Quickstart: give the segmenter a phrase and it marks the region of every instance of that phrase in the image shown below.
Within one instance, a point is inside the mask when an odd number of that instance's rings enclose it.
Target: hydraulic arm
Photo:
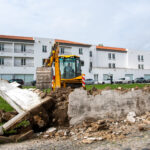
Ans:
[[[54,87],[57,88],[61,88],[61,77],[59,65],[59,44],[57,43],[55,43],[52,49],[51,55],[50,55],[49,59],[46,60],[46,62],[45,66],[49,67],[53,67],[52,66],[55,61],[55,76]]]

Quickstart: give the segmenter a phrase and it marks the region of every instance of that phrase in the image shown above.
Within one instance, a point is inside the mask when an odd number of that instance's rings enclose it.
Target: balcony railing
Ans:
[[[20,50],[22,49],[16,49],[15,47],[14,52],[17,53],[29,53],[34,54],[34,50],[32,49],[27,49],[24,51]]]
[[[34,67],[34,63],[29,63],[25,65],[22,65],[20,62],[19,64],[17,63],[13,65],[16,67]]]
[[[0,64],[0,66],[7,67],[11,66],[10,67],[13,65],[12,64],[11,62],[4,62],[4,64]]]
[[[12,52],[12,49],[11,48],[5,48],[2,50],[1,48],[0,52],[10,52],[8,53]]]

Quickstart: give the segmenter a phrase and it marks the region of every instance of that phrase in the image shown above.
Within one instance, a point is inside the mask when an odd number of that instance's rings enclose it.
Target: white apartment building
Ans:
[[[60,54],[67,55],[75,55],[80,56],[82,73],[86,74],[86,78],[91,78],[96,80],[94,81],[101,82],[107,80],[108,76],[112,75],[114,80],[123,77],[130,77],[130,79],[134,79],[138,77],[145,77],[146,79],[150,79],[150,52],[146,51],[128,50],[124,48],[120,48],[100,46],[93,45],[63,40],[56,40],[48,38],[26,37],[12,36],[0,35],[0,79],[4,79],[8,80],[14,78],[19,79],[23,79],[25,83],[30,83],[31,81],[36,79],[36,68],[43,65],[43,60],[49,56],[53,45],[55,41],[59,42],[60,46]]]

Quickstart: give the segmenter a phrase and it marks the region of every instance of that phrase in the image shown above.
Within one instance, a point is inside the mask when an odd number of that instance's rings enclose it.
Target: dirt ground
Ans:
[[[34,139],[27,141],[19,143],[14,143],[4,144],[0,145],[0,149],[3,150],[150,150],[150,131],[144,131],[146,132],[141,132],[135,133],[131,135],[122,140],[112,141],[102,141],[96,142],[89,144],[84,144],[79,140],[73,140],[69,139],[65,140],[61,140],[45,139],[44,138],[40,139]]]

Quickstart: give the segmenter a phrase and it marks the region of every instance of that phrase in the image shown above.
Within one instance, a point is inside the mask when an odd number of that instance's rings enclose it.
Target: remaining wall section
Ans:
[[[150,88],[149,91],[143,90],[118,91],[116,90],[105,90],[101,92],[102,93],[95,96],[87,94],[87,91],[80,89],[74,89],[76,90],[69,95],[69,99],[68,114],[71,119],[69,124],[76,124],[88,118],[102,119],[107,118],[115,118],[115,119],[126,116],[129,112],[133,111],[138,115],[139,115],[147,111],[150,111]]]

